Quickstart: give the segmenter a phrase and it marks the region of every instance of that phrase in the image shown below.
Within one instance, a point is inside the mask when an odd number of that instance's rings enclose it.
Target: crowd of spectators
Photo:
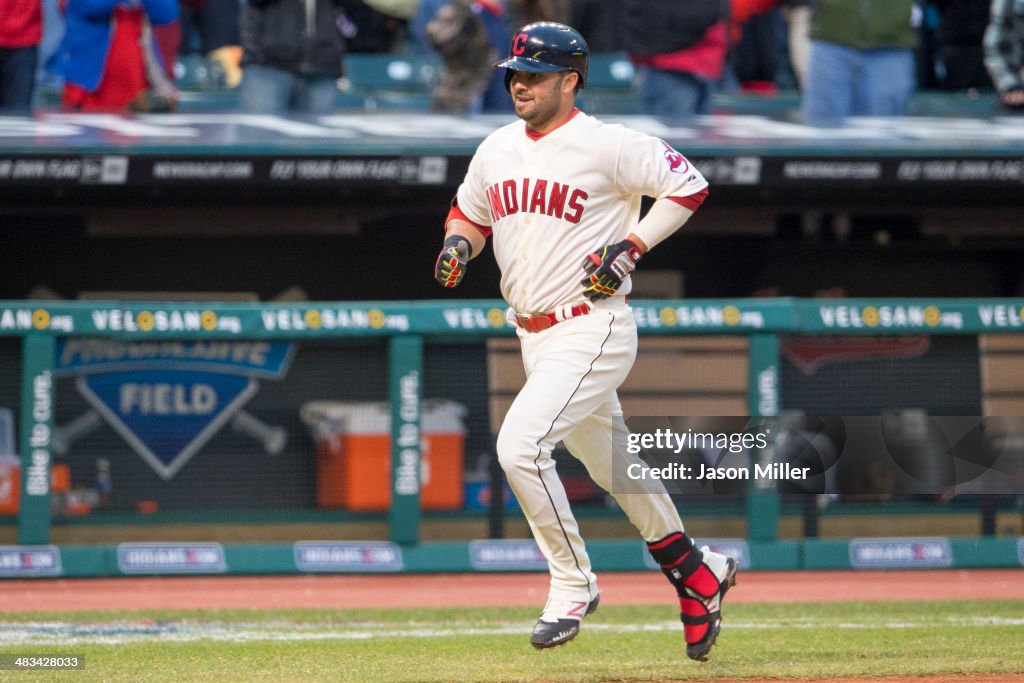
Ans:
[[[633,94],[639,112],[677,118],[712,112],[712,97],[719,93],[745,93],[764,96],[800,91],[802,121],[812,125],[832,126],[853,115],[902,115],[916,90],[997,91],[1004,111],[1024,108],[1024,4],[1018,0],[624,0],[615,3],[602,0],[0,0],[0,112],[28,114],[36,103],[36,83],[52,79],[60,84],[59,108],[75,111],[166,111],[175,109],[183,65],[191,55],[215,73],[216,88],[238,89],[238,106],[246,112],[326,112],[333,109],[347,53],[396,53],[438,59],[440,68],[430,109],[454,113],[511,112],[502,78],[490,65],[505,53],[515,27],[539,19],[573,24],[588,40],[593,53],[624,53],[634,65]],[[45,35],[60,37],[54,49],[45,50]]]

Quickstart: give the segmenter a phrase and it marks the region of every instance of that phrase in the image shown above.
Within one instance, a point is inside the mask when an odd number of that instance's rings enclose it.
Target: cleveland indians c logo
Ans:
[[[522,55],[525,51],[526,44],[528,37],[526,33],[520,33],[515,36],[512,42],[511,50],[514,55]]]

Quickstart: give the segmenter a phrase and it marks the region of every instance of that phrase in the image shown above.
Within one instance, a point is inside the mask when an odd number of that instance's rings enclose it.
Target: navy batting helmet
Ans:
[[[514,70],[535,73],[555,72],[568,70],[577,72],[580,80],[579,88],[585,87],[589,58],[589,48],[581,34],[571,27],[556,22],[536,22],[522,27],[511,40],[509,57],[494,64],[495,68],[506,68],[505,85],[509,90]]]

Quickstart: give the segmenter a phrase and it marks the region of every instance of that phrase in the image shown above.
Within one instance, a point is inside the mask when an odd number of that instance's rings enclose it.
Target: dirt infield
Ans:
[[[263,608],[349,608],[403,606],[487,606],[540,605],[547,594],[547,575],[542,573],[497,574],[399,575],[340,575],[155,577],[7,580],[0,582],[0,611],[50,611]],[[770,603],[955,599],[1024,599],[1024,569],[991,570],[743,572],[729,598],[733,603]],[[604,573],[599,576],[603,604],[660,604],[672,599],[661,576],[653,572]]]

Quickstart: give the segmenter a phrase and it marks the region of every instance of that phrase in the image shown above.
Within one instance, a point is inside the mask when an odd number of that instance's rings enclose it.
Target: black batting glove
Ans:
[[[615,244],[606,246],[588,255],[583,264],[583,268],[588,275],[580,281],[584,288],[584,296],[593,303],[615,294],[626,277],[635,270],[636,264],[643,255],[638,246],[627,238]]]
[[[448,288],[456,287],[463,279],[468,261],[471,255],[472,248],[467,238],[457,235],[452,235],[445,239],[443,248],[436,261],[434,278],[442,286]]]

